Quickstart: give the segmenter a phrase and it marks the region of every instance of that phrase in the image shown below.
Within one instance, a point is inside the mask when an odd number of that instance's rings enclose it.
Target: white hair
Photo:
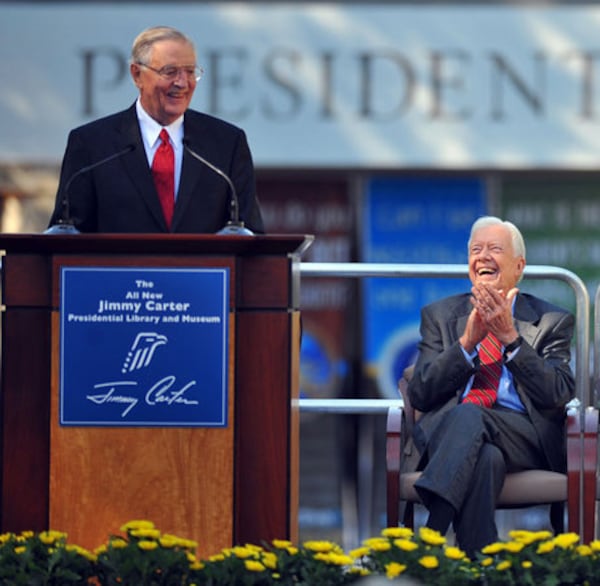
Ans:
[[[510,233],[512,244],[515,257],[522,256],[525,260],[526,256],[526,249],[523,237],[519,229],[512,222],[503,220],[497,217],[491,216],[483,216],[476,220],[472,225],[468,245],[468,251],[470,248],[474,233],[478,230],[489,226],[498,225],[504,226]]]

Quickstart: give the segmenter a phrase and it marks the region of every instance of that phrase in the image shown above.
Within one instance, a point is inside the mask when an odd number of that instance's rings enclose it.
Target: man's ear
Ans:
[[[141,73],[141,68],[138,64],[132,63],[130,65],[130,73],[133,80],[135,84],[139,89],[140,86],[139,80]]]
[[[518,278],[517,281],[518,282],[522,276],[523,273],[526,265],[526,260],[522,257],[520,257],[517,263]]]
[[[517,294],[518,294],[519,290],[516,286],[508,291],[506,298],[508,301],[512,301]]]

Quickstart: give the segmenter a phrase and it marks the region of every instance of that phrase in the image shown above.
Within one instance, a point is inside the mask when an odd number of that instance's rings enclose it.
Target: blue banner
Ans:
[[[171,269],[81,267],[62,267],[61,273],[60,318],[60,424],[76,426],[227,426],[228,327],[229,269],[223,268]]]
[[[478,177],[377,177],[368,183],[363,210],[364,226],[362,248],[362,261],[376,263],[463,264],[467,267],[467,243],[472,223],[487,212],[485,183]],[[368,374],[377,381],[378,390],[385,397],[398,398],[397,383],[404,369],[415,360],[419,338],[420,309],[425,305],[449,295],[471,290],[468,279],[431,278],[371,278],[364,280],[364,357]]]

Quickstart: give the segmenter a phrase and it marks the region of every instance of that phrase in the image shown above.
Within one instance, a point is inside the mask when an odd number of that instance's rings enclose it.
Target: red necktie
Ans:
[[[478,404],[483,407],[490,408],[495,403],[497,396],[497,391],[501,375],[502,367],[502,345],[494,335],[490,333],[482,341],[479,348],[480,366],[479,370],[475,375],[472,386],[469,392],[462,401]]]
[[[169,136],[166,130],[162,129],[159,136],[162,141],[155,154],[152,165],[152,173],[159,198],[167,225],[170,228],[173,215],[174,205],[174,152],[169,140]]]

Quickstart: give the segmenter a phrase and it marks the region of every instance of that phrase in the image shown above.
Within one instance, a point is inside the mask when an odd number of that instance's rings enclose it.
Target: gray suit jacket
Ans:
[[[512,374],[516,389],[537,432],[550,469],[564,471],[566,464],[564,429],[565,406],[575,395],[575,381],[569,365],[571,340],[574,328],[574,317],[571,313],[531,295],[519,293],[515,302],[514,313],[516,328],[524,341],[516,355],[505,365]],[[476,369],[466,360],[458,341],[464,330],[468,316],[472,309],[469,293],[443,299],[423,308],[421,314],[421,338],[418,357],[408,391],[412,406],[424,413],[415,429],[415,442],[422,453],[430,432],[448,408],[456,405],[469,379]]]

